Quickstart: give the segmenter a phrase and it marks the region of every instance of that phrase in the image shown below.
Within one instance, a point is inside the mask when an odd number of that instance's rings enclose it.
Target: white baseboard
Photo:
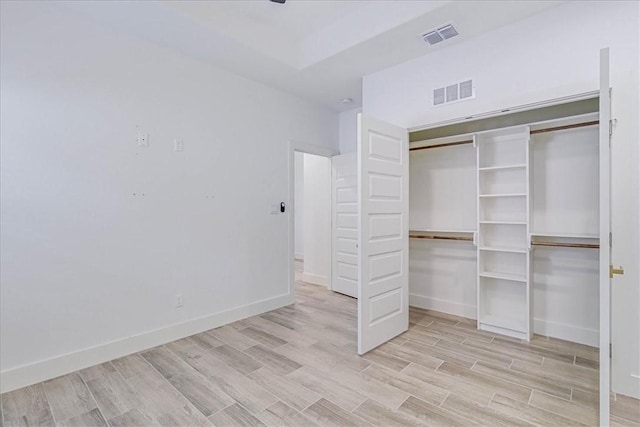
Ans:
[[[328,287],[329,281],[327,276],[316,275],[316,274],[311,273],[303,272],[301,276],[301,280],[304,282],[317,285]]]
[[[534,333],[542,335],[574,342],[595,347],[599,347],[599,331],[597,330],[585,328],[577,326],[539,319],[534,319]]]
[[[285,294],[221,312],[141,334],[77,351],[38,362],[6,370],[0,372],[0,393],[4,393],[76,371],[179,339],[249,317],[282,307],[293,303],[293,294]]]
[[[596,347],[599,347],[599,334],[598,330],[591,329],[540,319],[534,319],[534,333]],[[472,319],[476,319],[476,306],[472,305],[466,305],[459,302],[438,299],[414,294],[410,294],[409,299],[409,305],[415,307],[437,311]]]
[[[458,302],[445,300],[414,294],[409,294],[409,305],[419,308],[433,310],[445,313],[472,319],[476,318],[477,314],[476,305],[469,305]]]
[[[632,373],[627,377],[623,375],[623,378],[618,381],[612,381],[612,390],[618,394],[622,395],[636,399],[640,399],[640,374]]]

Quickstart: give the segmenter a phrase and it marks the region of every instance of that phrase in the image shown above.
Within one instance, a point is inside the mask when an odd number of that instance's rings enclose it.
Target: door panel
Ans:
[[[363,354],[407,330],[408,325],[408,142],[406,130],[359,114],[358,119],[358,215],[360,227],[358,240],[359,248],[358,301],[358,353]]]
[[[332,225],[332,290],[341,293],[357,298],[358,247],[357,242],[358,221],[357,210],[357,162],[355,153],[350,153],[332,157],[332,214],[333,218]]]
[[[599,187],[600,207],[600,222],[599,226],[600,244],[600,291],[599,300],[600,320],[599,324],[600,342],[600,360],[599,364],[600,386],[600,426],[609,426],[610,359],[610,291],[611,281],[608,268],[611,264],[610,232],[610,143],[610,123],[611,115],[610,92],[609,63],[609,48],[600,50],[600,68],[599,129],[600,133],[599,140],[599,159],[600,183]]]

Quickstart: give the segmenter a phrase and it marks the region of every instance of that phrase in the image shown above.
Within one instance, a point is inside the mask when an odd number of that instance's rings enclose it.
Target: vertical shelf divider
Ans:
[[[477,133],[473,137],[473,144],[476,149],[477,169],[477,234],[474,239],[477,245],[477,311],[478,329],[502,334],[529,341],[532,335],[532,301],[531,284],[532,278],[530,248],[531,189],[530,164],[530,126]],[[505,205],[504,198],[491,197],[502,194],[514,194],[525,201]]]
[[[533,337],[533,293],[532,288],[533,278],[531,246],[531,241],[530,234],[531,230],[532,206],[533,204],[531,200],[532,195],[533,181],[531,174],[532,155],[531,154],[531,133],[530,126],[526,125],[526,159],[525,163],[526,187],[527,192],[526,199],[526,246],[527,250],[526,261],[526,275],[527,279],[526,286],[526,301],[527,323],[526,327],[527,331],[527,342]]]
[[[480,310],[481,304],[480,283],[481,279],[480,272],[481,274],[480,244],[480,233],[481,209],[481,201],[480,196],[481,192],[480,187],[480,170],[481,166],[480,155],[480,148],[478,142],[478,134],[473,134],[473,146],[476,151],[476,188],[477,192],[476,203],[476,231],[474,234],[474,244],[476,248],[476,261],[477,270],[476,285],[476,314],[477,326],[480,330],[480,324],[481,314]]]

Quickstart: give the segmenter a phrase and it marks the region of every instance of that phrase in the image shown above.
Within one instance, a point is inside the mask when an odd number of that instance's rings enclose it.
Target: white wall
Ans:
[[[304,249],[305,259],[302,279],[307,282],[327,286],[330,278],[331,258],[331,162],[329,158],[304,153]]]
[[[349,153],[357,151],[357,114],[362,112],[362,109],[358,107],[354,109],[342,112],[339,115],[339,149],[341,154]]]
[[[295,184],[294,188],[295,210],[294,215],[295,257],[297,259],[304,259],[304,158],[305,154],[297,151],[294,154],[294,164]]]
[[[425,56],[365,77],[363,81],[363,112],[401,126],[414,127],[530,103],[598,90],[599,48],[610,46],[613,95],[612,114],[617,120],[612,148],[612,215],[614,242],[612,255],[614,262],[625,266],[625,275],[615,278],[612,293],[612,341],[614,353],[612,379],[613,389],[624,394],[640,396],[640,379],[638,375],[640,355],[638,326],[640,322],[639,260],[640,207],[637,189],[640,185],[638,107],[639,6],[638,2],[570,2],[472,40],[441,49]],[[476,99],[432,109],[429,104],[431,89],[472,77],[476,86]]]
[[[290,95],[200,63],[159,47],[76,17],[50,3],[2,2],[1,45],[1,193],[2,197],[0,358],[4,391],[169,340],[291,302],[288,286],[288,214],[271,214],[271,205],[286,201],[288,193],[288,143],[290,139],[337,148],[337,114]],[[150,133],[149,147],[138,147],[135,140],[139,130]],[[184,152],[173,151],[174,137],[184,139]],[[175,308],[176,293],[184,296],[184,308]]]

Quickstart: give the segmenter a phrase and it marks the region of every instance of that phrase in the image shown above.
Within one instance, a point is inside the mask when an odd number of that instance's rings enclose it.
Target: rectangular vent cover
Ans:
[[[433,45],[456,36],[459,34],[453,25],[449,24],[432,31],[426,33],[422,35],[423,40],[432,45]]]
[[[475,94],[472,80],[467,80],[465,81],[439,88],[433,90],[433,105],[435,106],[463,100],[475,98]]]

